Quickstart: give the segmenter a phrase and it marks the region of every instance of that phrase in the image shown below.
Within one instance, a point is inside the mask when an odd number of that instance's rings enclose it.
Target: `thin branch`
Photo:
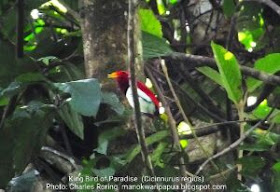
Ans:
[[[63,153],[57,150],[51,148],[51,147],[44,146],[40,149],[43,151],[51,152],[52,153],[70,162],[73,167],[74,167],[77,171],[78,167],[75,160],[70,156]]]
[[[138,141],[141,147],[141,152],[143,160],[148,170],[149,174],[153,176],[155,175],[153,167],[150,156],[149,155],[147,144],[145,138],[145,134],[144,129],[142,125],[140,107],[137,90],[137,85],[135,72],[135,68],[134,64],[138,62],[136,58],[137,57],[136,50],[137,52],[136,44],[137,46],[137,41],[135,38],[135,20],[134,16],[136,15],[137,4],[137,0],[129,0],[128,11],[128,26],[127,30],[128,34],[127,33],[128,45],[128,64],[130,75],[130,83],[132,91],[133,100],[134,106],[134,120]]]
[[[264,4],[271,8],[273,10],[280,16],[280,6],[279,6],[274,2],[270,0],[243,0],[243,2],[256,2]]]
[[[17,56],[18,58],[22,58],[24,55],[24,23],[24,0],[18,0],[17,3],[17,46],[16,44],[17,52]]]
[[[168,121],[170,130],[172,135],[172,138],[176,148],[179,149],[184,150],[181,148],[180,141],[179,134],[178,134],[176,122],[169,107],[164,95],[163,94],[157,82],[151,72],[148,68],[145,68],[145,72],[146,72],[149,78],[152,82],[159,97],[161,102],[162,102],[163,106],[168,117]],[[193,174],[187,171],[185,164],[185,161],[183,157],[180,157],[179,159],[181,175],[184,176],[193,176]]]
[[[188,124],[193,135],[195,140],[199,146],[202,151],[208,156],[209,156],[209,154],[205,148],[204,148],[199,140],[193,127],[190,120],[186,115],[181,104],[179,99],[170,80],[168,73],[167,68],[165,64],[164,60],[162,60],[163,62],[161,66],[162,66],[162,69],[166,77],[167,82],[174,98],[177,106],[178,106],[179,110],[181,113],[185,122]],[[212,165],[218,170],[219,170],[219,167],[212,161],[211,160]]]
[[[217,66],[215,61],[213,58],[188,54],[179,53],[175,52],[177,53],[173,53],[168,56],[167,57],[177,61],[183,61],[186,67],[191,68],[192,68],[207,66],[217,70]],[[275,75],[268,74],[268,73],[256,70],[252,68],[246,66],[240,65],[240,68],[243,74],[254,78],[262,81],[268,84],[276,85],[280,85],[280,77]]]
[[[240,145],[250,134],[251,132],[261,124],[267,120],[274,110],[273,108],[268,115],[262,120],[257,123],[248,130],[237,140],[228,147],[218,153],[217,153],[206,160],[199,168],[196,172],[195,175],[198,175],[204,168],[208,163],[217,158],[224,155]]]

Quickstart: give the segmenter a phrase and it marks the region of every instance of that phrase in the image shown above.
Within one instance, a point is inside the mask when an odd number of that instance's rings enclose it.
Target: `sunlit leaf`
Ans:
[[[266,56],[262,58],[257,60],[254,65],[254,68],[257,70],[271,74],[273,74],[279,71],[280,71],[280,67],[279,63],[280,59],[280,53],[271,53],[273,54],[266,55]],[[252,92],[261,85],[263,84],[263,82],[250,77],[249,77],[246,82],[247,83],[248,91],[251,92]]]
[[[181,141],[180,139],[180,144],[183,149],[185,149],[188,145],[188,140],[184,139],[182,139]]]
[[[162,28],[160,23],[155,16],[152,10],[148,9],[139,9],[139,13],[141,24],[141,30],[158,37],[161,38],[162,36]]]
[[[143,58],[146,59],[154,58],[167,55],[173,52],[168,43],[166,43],[166,40],[150,34],[145,32],[142,32],[142,36],[143,54]]]
[[[163,2],[163,0],[156,0],[157,4],[158,11],[160,15],[161,15],[165,14],[166,10],[165,6]]]
[[[229,98],[236,104],[242,99],[241,78],[241,74],[238,62],[233,54],[225,49],[223,47],[212,42],[211,44],[215,59],[218,66],[219,71],[222,81],[223,86],[226,90]]]
[[[150,145],[163,139],[169,135],[169,131],[165,130],[161,131],[160,131],[146,138],[147,145]],[[135,146],[137,147],[134,147],[127,153],[126,158],[125,157],[127,163],[131,162],[136,156],[137,155],[140,153],[141,149],[139,145]]]

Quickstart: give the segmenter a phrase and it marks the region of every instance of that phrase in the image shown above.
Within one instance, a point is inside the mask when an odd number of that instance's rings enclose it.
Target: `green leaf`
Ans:
[[[158,166],[163,168],[164,166],[165,168],[165,163],[162,162],[161,154],[162,156],[162,154],[166,149],[168,145],[168,143],[164,142],[160,142],[156,148],[153,152],[151,158],[151,159],[155,166]]]
[[[216,83],[222,86],[223,86],[223,84],[220,74],[215,70],[209,67],[200,67],[198,68],[197,69],[197,70],[212,80]]]
[[[267,151],[269,150],[271,146],[264,143],[256,143],[254,144],[244,144],[239,147],[240,150],[253,151]]]
[[[54,56],[45,56],[47,57],[42,57],[37,60],[40,61],[44,63],[44,64],[48,66],[50,63],[55,62],[61,62],[61,60]]]
[[[65,104],[59,108],[58,113],[67,126],[73,133],[79,137],[79,138],[84,139],[84,126],[81,115],[79,115],[76,111],[72,110],[68,103]]]
[[[155,16],[152,10],[148,9],[139,9],[139,13],[141,24],[141,30],[158,37],[161,38],[162,36],[162,28],[160,23],[156,17]]]
[[[28,163],[33,156],[38,154],[44,141],[45,141],[45,137],[49,128],[52,124],[53,116],[53,107],[39,102],[32,102],[27,105],[17,108],[13,114],[10,118],[5,120],[4,126],[0,129],[0,154],[2,154],[0,161],[0,188],[5,188],[5,186],[10,179],[16,175],[20,174],[25,168]]]
[[[64,92],[72,94],[69,103],[72,109],[81,114],[85,116],[96,116],[96,115],[98,111],[101,100],[101,92],[100,85],[97,79],[84,79],[82,80],[74,81],[63,83],[54,83],[55,86],[60,90]]]
[[[170,44],[167,44],[165,39],[161,38],[158,37],[145,32],[142,32],[142,36],[143,52],[143,58],[146,60],[152,58],[154,58],[167,55],[172,53],[173,52],[169,45]]]
[[[124,109],[125,109],[123,105],[120,101],[116,94],[115,93],[103,92],[102,95],[102,100],[101,102],[109,105],[111,109],[115,111],[117,114],[122,115],[124,113]]]
[[[241,174],[248,177],[252,177],[254,178],[260,173],[262,168],[263,168],[265,164],[265,160],[264,159],[260,157],[250,156],[246,156],[238,160],[238,163],[241,163],[243,167]]]
[[[211,45],[217,65],[218,65],[219,72],[223,83],[222,83],[224,87],[225,88],[229,98],[237,105],[242,98],[241,79],[242,79],[240,70],[239,65],[234,55],[230,52],[223,48],[223,47],[212,42]]]
[[[276,191],[280,189],[280,162],[275,163],[272,167],[273,174],[272,181],[272,185],[274,189],[273,191]]]
[[[157,4],[158,11],[160,15],[164,15],[166,11],[166,8],[163,2],[163,0],[156,0]]]
[[[12,82],[8,87],[2,90],[1,89],[0,96],[1,97],[11,97],[19,93],[23,88],[23,84],[19,82]]]
[[[273,74],[279,71],[280,71],[280,67],[279,63],[280,59],[280,53],[273,53],[268,55],[263,58],[257,60],[254,65],[254,68],[259,71],[268,73],[269,74]],[[249,77],[246,83],[247,83],[248,91],[251,92],[252,92],[261,85],[263,84],[263,82]]]
[[[98,148],[94,149],[96,150],[93,150],[101,154],[107,155],[107,149],[109,142],[109,141],[122,135],[125,133],[125,130],[119,127],[105,131],[99,135],[98,140]]]
[[[39,82],[43,81],[47,82],[50,81],[41,74],[42,73],[34,72],[30,72],[28,73],[24,73],[16,77],[16,81],[24,83],[35,82]]]
[[[224,14],[226,17],[230,17],[234,14],[235,10],[235,5],[234,0],[223,0],[223,10]]]
[[[163,139],[169,135],[169,131],[165,130],[161,131],[160,131],[146,138],[147,145],[150,145]],[[129,163],[140,153],[141,149],[139,145],[135,146],[137,147],[134,147],[127,153],[126,158],[127,163]]]

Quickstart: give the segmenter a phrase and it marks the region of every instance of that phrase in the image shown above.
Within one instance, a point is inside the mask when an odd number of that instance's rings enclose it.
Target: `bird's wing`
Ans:
[[[154,103],[150,97],[144,92],[141,89],[137,88],[138,98],[139,98],[140,110],[143,113],[153,114],[155,111],[156,110],[155,107]],[[133,96],[131,87],[127,88],[126,97],[130,105],[134,108]]]

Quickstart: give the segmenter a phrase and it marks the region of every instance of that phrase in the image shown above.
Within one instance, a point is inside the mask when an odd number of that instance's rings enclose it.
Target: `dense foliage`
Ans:
[[[160,118],[149,120],[146,142],[152,148],[151,159],[157,176],[177,176],[181,174],[178,169],[179,159],[183,159],[187,168],[191,173],[205,176],[207,184],[226,184],[229,191],[243,190],[248,192],[252,184],[258,184],[263,191],[275,191],[280,188],[279,133],[280,114],[279,105],[280,62],[279,43],[279,16],[276,11],[280,9],[277,4],[262,4],[257,1],[211,0],[142,0],[139,6],[138,12],[142,33],[143,56],[146,74],[156,86],[151,89],[165,97],[160,97],[172,113],[163,113]],[[1,60],[0,77],[0,188],[9,188],[12,192],[23,188],[28,192],[41,177],[48,182],[63,183],[68,175],[94,176],[127,175],[140,176],[144,174],[140,162],[140,149],[133,129],[124,128],[131,118],[132,109],[121,102],[122,96],[110,91],[104,91],[99,79],[85,77],[82,34],[78,13],[87,14],[75,0],[64,1],[26,0],[23,8],[16,0],[1,0],[0,5],[0,56]],[[170,121],[175,121],[180,139],[181,151],[174,147],[174,138],[170,132]],[[87,181],[92,185],[96,185],[98,181]],[[207,159],[211,161],[209,165],[203,164]],[[198,155],[192,154],[193,149]],[[20,11],[24,9],[23,16]]]

